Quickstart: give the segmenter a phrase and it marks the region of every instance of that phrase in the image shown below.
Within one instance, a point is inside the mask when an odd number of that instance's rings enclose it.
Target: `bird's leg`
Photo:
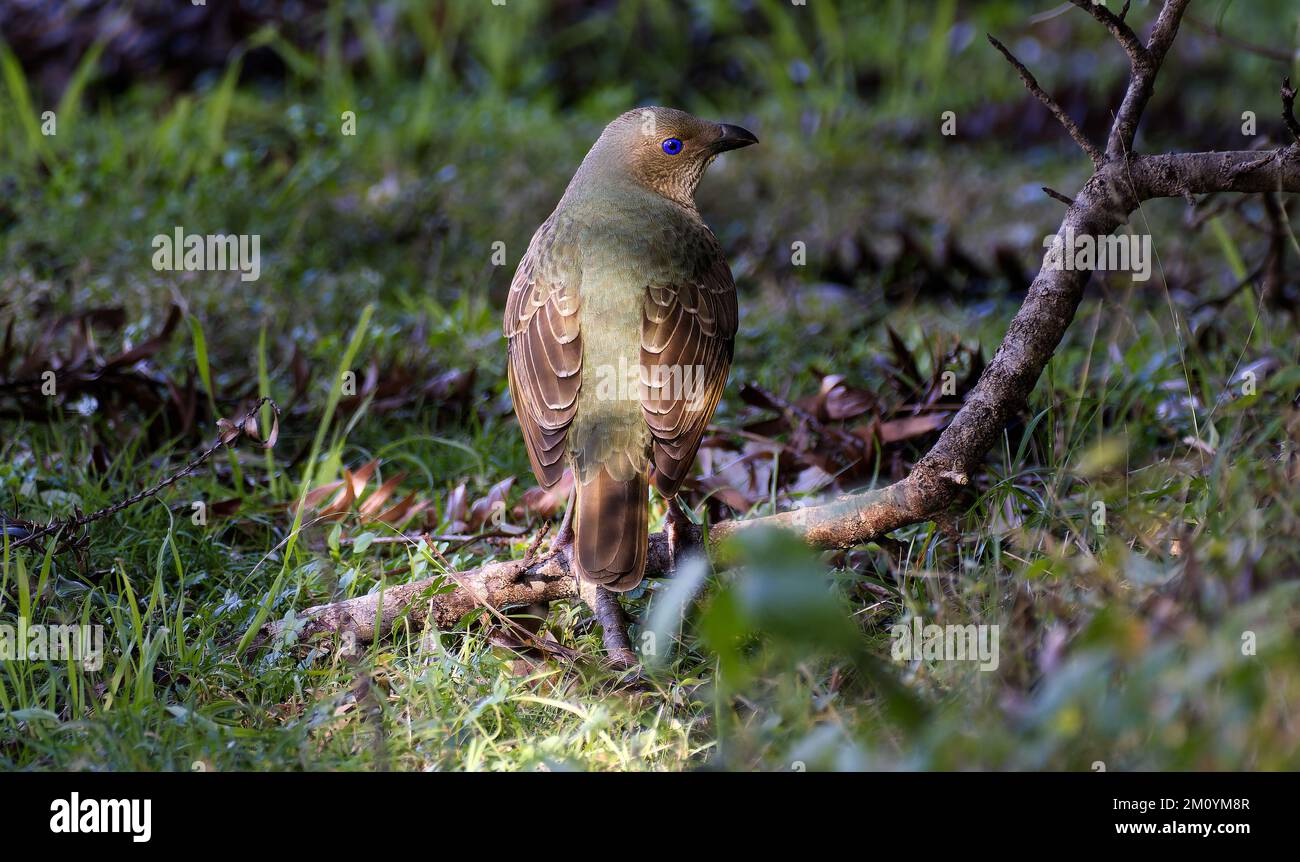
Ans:
[[[572,524],[576,498],[576,493],[571,493],[560,526],[552,542],[552,549],[556,551],[568,549],[572,544],[575,535]]]
[[[618,670],[637,668],[639,662],[628,635],[628,622],[617,595],[603,587],[585,580],[578,579],[578,594],[591,610],[602,631],[602,640],[607,654],[606,659],[608,666]]]
[[[627,670],[638,667],[638,659],[631,645],[627,630],[628,622],[617,595],[597,584],[582,579],[575,574],[578,594],[591,610],[602,631],[602,641],[606,649],[608,665],[614,669]],[[571,554],[575,535],[573,520],[577,492],[571,495],[559,529],[552,542],[552,550],[556,553]]]
[[[665,532],[667,536],[671,569],[675,570],[679,554],[698,543],[698,534],[695,524],[685,512],[676,494],[667,498],[667,509],[665,521]]]

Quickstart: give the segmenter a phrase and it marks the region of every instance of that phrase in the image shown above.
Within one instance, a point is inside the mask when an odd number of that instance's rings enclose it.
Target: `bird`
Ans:
[[[644,107],[628,111],[608,124],[585,156],[553,212],[537,229],[513,276],[504,316],[509,390],[535,477],[544,489],[553,489],[571,469],[575,488],[553,545],[569,552],[570,565],[580,579],[618,593],[634,590],[644,578],[648,549],[649,489],[652,484],[667,501],[670,526],[686,518],[677,496],[724,389],[731,363],[738,320],[736,285],[723,251],[695,204],[695,193],[706,168],[722,153],[759,143],[755,134],[739,126],[705,120],[671,107]]]

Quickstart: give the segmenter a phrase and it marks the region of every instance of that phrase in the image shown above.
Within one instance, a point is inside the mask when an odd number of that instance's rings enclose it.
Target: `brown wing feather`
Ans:
[[[665,495],[675,494],[689,472],[704,431],[713,414],[726,383],[737,327],[737,308],[734,281],[723,257],[711,236],[694,275],[676,284],[651,284],[646,291],[643,308],[641,358],[641,409],[651,430],[655,485]]]
[[[546,488],[554,486],[563,475],[566,434],[575,414],[581,377],[582,345],[578,314],[579,306],[580,264],[576,247],[566,237],[564,226],[553,216],[538,229],[514,276],[507,301],[503,332],[508,341],[508,380],[514,408],[524,434],[532,468],[540,485]]]

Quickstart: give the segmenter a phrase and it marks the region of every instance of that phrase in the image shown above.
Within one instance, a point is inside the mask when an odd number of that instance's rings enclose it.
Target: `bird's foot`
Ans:
[[[591,610],[602,631],[602,641],[606,650],[605,665],[611,669],[622,671],[632,670],[639,666],[639,660],[632,647],[628,632],[628,621],[616,594],[599,585],[580,579],[578,583],[578,594]]]
[[[570,548],[574,542],[575,534],[571,525],[564,525],[556,534],[551,542],[552,551],[556,551]]]
[[[570,553],[575,536],[573,525],[573,513],[575,496],[571,496],[560,526],[551,543],[552,553]]]

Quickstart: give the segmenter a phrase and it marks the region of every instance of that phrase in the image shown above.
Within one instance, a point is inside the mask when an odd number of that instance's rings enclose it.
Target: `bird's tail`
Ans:
[[[580,577],[616,592],[625,592],[636,588],[643,580],[648,548],[648,488],[645,474],[639,474],[627,480],[613,479],[602,465],[588,481],[578,481],[576,485],[573,562]]]

